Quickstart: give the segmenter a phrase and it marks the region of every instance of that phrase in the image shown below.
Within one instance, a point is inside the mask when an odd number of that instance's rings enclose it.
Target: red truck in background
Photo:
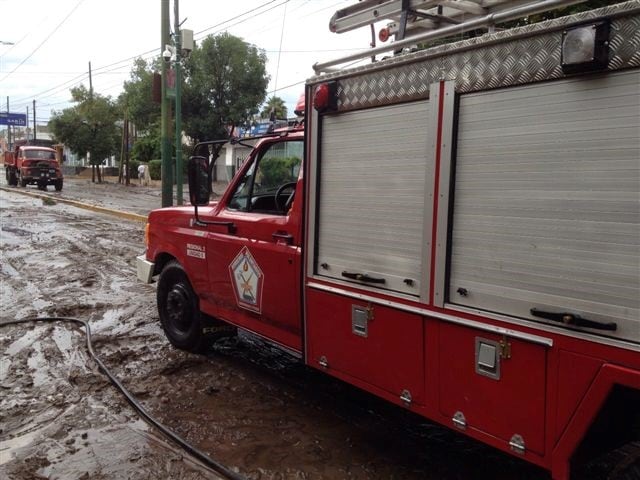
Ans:
[[[590,478],[621,480],[640,479],[640,55],[640,2],[636,0],[570,16],[397,55],[368,65],[340,70],[329,63],[315,66],[317,75],[307,81],[304,124],[261,137],[219,201],[210,203],[212,156],[225,141],[200,143],[189,163],[190,206],[151,211],[146,229],[146,253],[136,259],[141,281],[157,281],[157,303],[161,325],[174,347],[200,352],[212,340],[243,328],[292,353],[308,365],[484,443],[549,470],[554,480],[583,480],[581,466],[593,459],[603,469]],[[399,5],[437,2],[364,1],[334,17],[361,25],[368,14]],[[445,10],[416,15],[424,28]],[[463,20],[444,30],[462,28]]]
[[[40,190],[46,190],[48,185],[53,185],[56,191],[61,191],[63,187],[63,174],[61,169],[62,155],[62,149],[55,146],[52,142],[43,141],[29,142],[28,141],[16,142],[13,151],[4,153],[4,164],[7,183],[11,186],[18,186],[37,185]]]

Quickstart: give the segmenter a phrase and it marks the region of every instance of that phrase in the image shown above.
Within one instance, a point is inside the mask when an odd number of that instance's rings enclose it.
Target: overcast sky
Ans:
[[[38,123],[47,123],[52,111],[71,107],[69,89],[82,83],[88,87],[88,62],[92,63],[94,91],[115,98],[121,92],[123,80],[128,80],[133,56],[149,58],[160,53],[160,0],[0,0],[1,19],[0,40],[15,45],[0,45],[0,111],[6,111],[6,97],[10,96],[10,112],[24,114],[35,98]],[[271,78],[268,96],[277,88],[276,94],[286,100],[290,113],[303,89],[303,81],[313,74],[312,65],[318,61],[331,59],[368,48],[371,32],[366,28],[340,35],[329,32],[328,21],[336,10],[357,2],[350,0],[180,0],[180,17],[184,22],[183,27],[194,31],[196,42],[208,35],[227,31],[264,50],[268,57],[267,69]],[[171,24],[173,30],[173,1],[170,0]]]

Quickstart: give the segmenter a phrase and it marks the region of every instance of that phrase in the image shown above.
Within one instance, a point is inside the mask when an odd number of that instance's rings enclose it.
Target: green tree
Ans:
[[[77,104],[60,112],[54,112],[49,125],[56,139],[69,147],[72,152],[84,157],[88,154],[92,168],[92,181],[95,181],[96,166],[103,164],[105,159],[117,153],[119,134],[119,130],[115,123],[119,116],[118,108],[111,98],[90,92],[83,86],[71,89],[72,100]],[[98,182],[102,182],[101,171],[97,169]]]
[[[137,58],[134,62],[130,75],[130,79],[124,82],[123,90],[118,99],[118,103],[123,110],[126,109],[129,119],[135,124],[138,131],[146,132],[155,128],[159,125],[160,117],[160,104],[152,101],[153,77],[155,71],[159,70],[158,60],[146,62],[143,58]]]
[[[185,80],[183,91],[183,126],[186,134],[194,140],[199,141],[226,137],[228,126],[244,123],[258,112],[258,107],[264,100],[269,79],[266,69],[266,56],[264,52],[236,37],[227,33],[206,37],[184,62]]]
[[[131,158],[139,162],[148,162],[148,161],[161,158],[161,149],[160,128],[155,124],[153,127],[148,129],[144,134],[138,137],[133,145],[131,152]]]
[[[271,96],[267,101],[264,106],[261,112],[261,118],[270,118],[273,111],[276,119],[286,119],[288,113],[287,108],[283,99],[277,96]]]

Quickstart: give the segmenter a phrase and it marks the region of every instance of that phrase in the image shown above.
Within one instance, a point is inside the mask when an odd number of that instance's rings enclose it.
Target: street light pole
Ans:
[[[162,203],[162,207],[168,207],[173,205],[173,193],[171,159],[169,144],[169,110],[170,106],[167,94],[167,77],[168,61],[162,61],[161,70],[161,159]],[[165,46],[169,43],[169,0],[161,0],[161,54],[165,50]]]
[[[182,45],[182,37],[180,28],[179,13],[179,0],[174,0],[174,21],[175,43],[175,131],[176,153],[176,183],[177,205],[183,205],[183,178],[182,155],[181,112],[181,64],[180,64]]]
[[[7,126],[7,147],[11,152],[11,127],[8,123]],[[15,44],[12,42],[0,40],[0,45],[12,46]],[[8,116],[10,112],[9,107],[9,96],[7,96],[7,114]],[[0,74],[2,73],[1,64],[0,62]],[[0,56],[1,60],[2,56]]]

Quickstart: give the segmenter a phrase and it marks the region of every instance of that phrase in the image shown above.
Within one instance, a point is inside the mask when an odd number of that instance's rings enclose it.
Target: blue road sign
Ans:
[[[25,127],[27,124],[26,114],[18,114],[14,113],[0,112],[0,125],[7,125],[20,126]]]

